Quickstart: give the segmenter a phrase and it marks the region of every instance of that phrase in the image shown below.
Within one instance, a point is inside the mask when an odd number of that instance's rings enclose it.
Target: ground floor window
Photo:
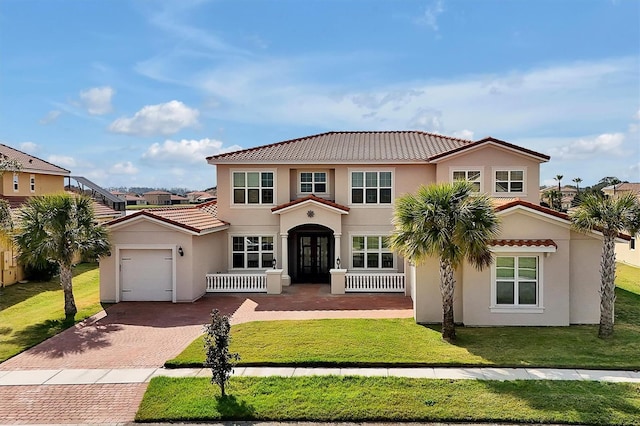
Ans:
[[[525,306],[530,307],[539,305],[539,289],[540,285],[539,274],[539,257],[535,256],[497,256],[495,263],[495,298],[494,302],[496,306]]]
[[[273,266],[274,252],[274,236],[234,236],[232,239],[232,268],[270,268]]]
[[[379,269],[392,269],[394,266],[394,257],[389,247],[388,237],[384,236],[352,236],[352,268]]]

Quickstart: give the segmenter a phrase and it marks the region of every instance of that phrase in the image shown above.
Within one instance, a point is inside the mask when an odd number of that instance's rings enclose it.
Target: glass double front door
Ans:
[[[330,276],[331,242],[332,236],[326,233],[299,233],[296,240],[297,244],[296,274],[294,277],[294,282],[301,283],[326,283],[330,282]]]

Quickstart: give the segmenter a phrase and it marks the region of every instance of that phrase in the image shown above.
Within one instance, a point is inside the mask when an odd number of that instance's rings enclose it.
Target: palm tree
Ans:
[[[579,193],[579,185],[582,181],[582,179],[578,177],[575,178],[571,180],[576,184],[576,188],[578,195]]]
[[[577,231],[586,232],[594,230],[602,232],[603,236],[603,245],[600,266],[601,285],[600,290],[601,299],[600,304],[600,320],[598,336],[604,338],[611,336],[613,332],[613,315],[615,299],[615,273],[616,269],[615,256],[615,240],[620,232],[627,231],[634,235],[640,230],[640,203],[634,194],[625,194],[618,197],[605,197],[594,194],[587,194],[579,205],[571,215],[572,225]]]
[[[75,254],[95,258],[110,252],[110,243],[106,229],[96,224],[92,207],[92,200],[84,196],[73,196],[69,194],[55,194],[29,198],[20,212],[17,231],[14,240],[20,252],[19,259],[25,265],[37,267],[45,267],[49,261],[58,264],[60,275],[60,283],[64,293],[64,308],[66,319],[73,319],[77,312],[72,287],[72,265]]]
[[[395,204],[393,222],[395,229],[390,239],[391,247],[412,262],[416,264],[430,256],[439,257],[440,279],[440,287],[443,309],[442,337],[446,340],[456,340],[453,305],[455,284],[454,270],[465,258],[480,270],[492,263],[492,256],[488,245],[498,232],[498,219],[487,195],[471,195],[473,189],[467,181],[457,181],[451,184],[436,184],[420,187],[415,194],[407,194],[400,197]]]
[[[558,191],[561,192],[561,180],[563,179],[563,175],[558,174],[554,179],[555,180],[558,182]]]

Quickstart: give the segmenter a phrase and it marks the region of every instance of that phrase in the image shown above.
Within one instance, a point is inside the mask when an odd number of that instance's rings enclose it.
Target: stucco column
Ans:
[[[286,286],[290,285],[291,280],[288,271],[288,233],[281,233],[281,258],[282,280],[282,284]]]
[[[335,269],[336,268],[340,267],[336,264],[337,259],[340,258],[341,264],[342,265],[346,265],[345,261],[341,257],[341,249],[340,251],[341,243],[341,233],[335,233],[334,231],[334,245],[335,243],[334,251],[334,255],[333,264],[335,265]]]

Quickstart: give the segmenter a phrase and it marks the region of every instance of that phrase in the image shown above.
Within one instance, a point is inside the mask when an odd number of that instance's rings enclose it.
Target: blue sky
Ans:
[[[215,169],[204,160],[205,156],[333,130],[422,130],[477,140],[489,135],[551,155],[553,159],[541,167],[542,183],[552,184],[555,174],[562,174],[566,183],[579,176],[587,186],[607,175],[640,182],[640,1],[630,0],[455,1],[371,0],[177,1],[1,0],[0,5],[0,141],[71,170],[106,187],[133,186],[205,188],[215,184]]]

